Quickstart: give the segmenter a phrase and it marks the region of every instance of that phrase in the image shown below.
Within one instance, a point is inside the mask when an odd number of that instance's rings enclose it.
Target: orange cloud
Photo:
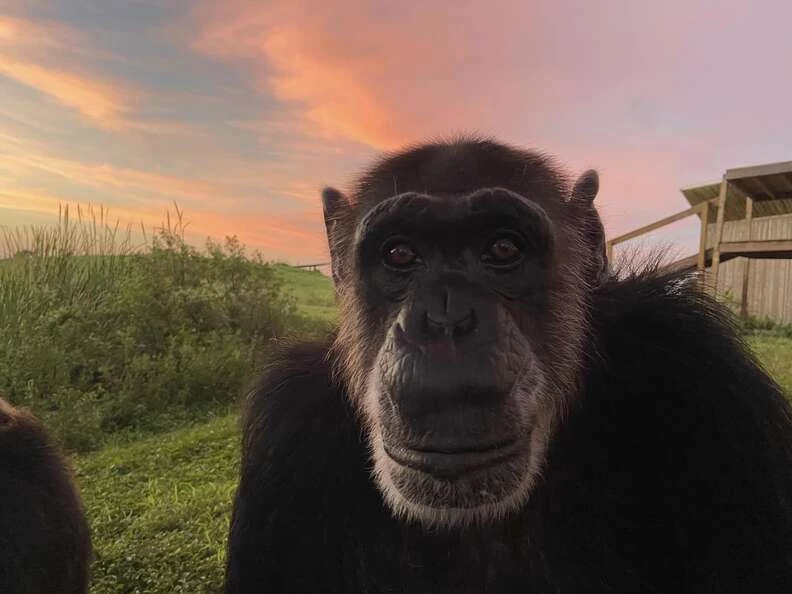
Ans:
[[[326,54],[323,58],[305,45],[305,34],[297,29],[288,30],[280,29],[262,39],[261,50],[276,72],[269,77],[269,84],[274,95],[283,101],[305,104],[307,118],[325,133],[338,135],[380,148],[393,147],[405,141],[402,131],[393,126],[397,115],[377,99],[363,83],[355,65],[329,64]]]
[[[39,170],[64,177],[79,184],[107,190],[117,196],[121,191],[137,202],[144,201],[148,195],[165,196],[168,200],[183,199],[201,202],[217,207],[229,207],[229,187],[219,183],[204,181],[115,166],[104,163],[86,163],[44,155],[18,152],[6,156],[6,169],[16,174],[19,179],[24,179],[30,170]]]
[[[451,71],[460,62],[449,34],[433,25],[444,16],[435,9],[423,8],[424,21],[411,19],[410,30],[420,38],[414,43],[405,43],[403,22],[397,19],[371,19],[369,14],[361,14],[358,4],[350,2],[333,3],[331,9],[320,9],[310,2],[277,0],[265,6],[238,0],[222,5],[206,3],[196,13],[200,33],[191,45],[200,52],[222,60],[234,60],[253,69],[258,75],[263,92],[270,93],[281,101],[301,108],[304,130],[311,130],[313,135],[348,139],[380,149],[392,149],[424,133],[428,118],[433,119],[437,132],[454,121],[458,111],[451,103],[428,116],[433,107],[447,102],[442,83],[438,89],[438,73]],[[432,81],[426,88],[436,88],[438,93],[400,92],[400,86],[409,78]]]
[[[124,117],[140,94],[127,84],[84,73],[83,61],[98,57],[102,52],[93,51],[78,32],[60,24],[0,16],[0,75],[32,88],[54,99],[61,104],[77,111],[90,120],[104,127],[117,128],[124,126]]]
[[[22,62],[0,56],[0,74],[8,77],[33,88],[52,97],[64,105],[75,109],[88,118],[104,126],[116,127],[121,124],[123,114],[127,110],[128,92],[122,93],[117,87],[105,82],[71,74],[35,64]]]
[[[80,36],[73,30],[61,24],[52,22],[36,22],[23,18],[0,15],[0,43],[12,42],[14,48],[18,51],[23,48],[30,50],[46,48],[58,48],[68,50],[76,50],[80,45]]]

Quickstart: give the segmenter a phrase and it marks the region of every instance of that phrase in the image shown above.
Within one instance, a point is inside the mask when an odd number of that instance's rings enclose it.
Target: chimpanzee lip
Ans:
[[[404,444],[394,444],[384,443],[384,449],[389,458],[401,466],[441,478],[453,478],[506,463],[519,454],[519,444],[517,439],[502,439],[496,442],[469,443],[452,446],[435,447],[421,446],[412,447]]]

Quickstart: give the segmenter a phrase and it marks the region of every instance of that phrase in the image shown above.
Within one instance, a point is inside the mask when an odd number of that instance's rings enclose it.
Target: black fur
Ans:
[[[90,532],[79,496],[66,462],[59,449],[41,424],[29,413],[15,409],[0,398],[0,594],[85,594],[88,590],[88,577],[91,552]]]
[[[251,396],[244,423],[244,457],[230,534],[226,592],[232,594],[293,592],[462,593],[781,593],[792,589],[792,415],[780,389],[750,356],[724,311],[688,281],[647,271],[622,280],[609,279],[593,291],[581,397],[575,400],[553,439],[543,477],[525,508],[504,523],[482,528],[430,530],[392,518],[369,474],[370,464],[359,425],[342,386],[334,382],[327,344],[299,344],[285,351]]]

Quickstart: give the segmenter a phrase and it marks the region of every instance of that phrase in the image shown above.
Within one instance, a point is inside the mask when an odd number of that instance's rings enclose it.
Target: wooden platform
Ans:
[[[720,262],[724,262],[739,257],[744,257],[754,259],[792,259],[792,240],[766,240],[762,241],[721,242]],[[680,271],[696,269],[699,255],[695,254],[670,264],[665,267],[670,270]],[[712,262],[713,249],[709,247],[706,251],[706,267],[710,266]]]

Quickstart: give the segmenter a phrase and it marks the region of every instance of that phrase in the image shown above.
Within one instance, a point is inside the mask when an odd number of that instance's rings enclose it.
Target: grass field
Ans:
[[[238,437],[236,415],[219,418],[194,428],[185,429],[121,446],[109,447],[76,460],[77,477],[90,519],[97,556],[93,569],[92,594],[160,594],[171,593],[196,594],[220,592],[229,515],[238,469]]]
[[[788,396],[792,399],[792,339],[786,337],[769,335],[751,336],[749,342],[763,365],[785,390]]]
[[[236,415],[227,415],[203,424],[125,445],[107,447],[98,452],[76,458],[78,477],[93,528],[98,557],[94,570],[92,594],[219,594],[222,582],[228,524],[238,468],[239,439]],[[318,311],[323,321],[335,318],[332,290],[328,278],[318,273],[279,267],[278,274],[298,301],[298,309],[307,313]],[[792,339],[762,334],[748,339],[767,368],[792,394]]]

